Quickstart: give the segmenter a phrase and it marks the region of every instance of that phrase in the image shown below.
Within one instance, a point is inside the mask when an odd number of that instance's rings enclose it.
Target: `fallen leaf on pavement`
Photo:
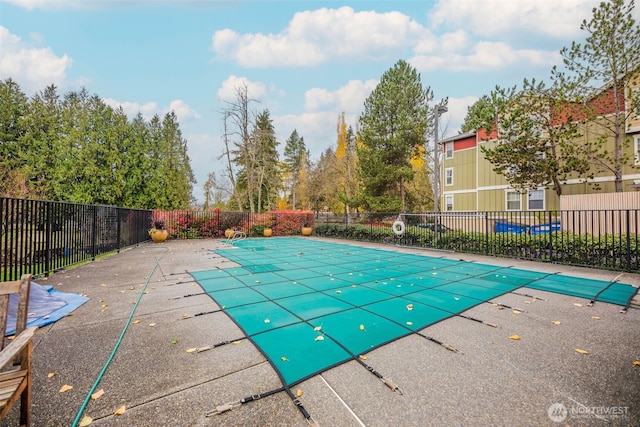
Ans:
[[[101,397],[104,393],[104,391],[105,390],[101,389],[100,390],[96,392],[91,395],[91,399],[96,400]]]

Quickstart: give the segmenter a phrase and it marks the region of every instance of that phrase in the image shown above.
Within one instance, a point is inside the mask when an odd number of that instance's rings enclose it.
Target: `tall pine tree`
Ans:
[[[401,60],[383,74],[378,85],[365,101],[364,111],[359,120],[360,126],[358,156],[359,174],[363,185],[361,194],[363,207],[372,211],[406,211],[412,208],[412,202],[408,197],[405,186],[414,176],[414,171],[411,165],[412,154],[417,147],[424,144],[429,112],[428,102],[433,98],[430,88],[423,89],[419,73],[405,61]]]

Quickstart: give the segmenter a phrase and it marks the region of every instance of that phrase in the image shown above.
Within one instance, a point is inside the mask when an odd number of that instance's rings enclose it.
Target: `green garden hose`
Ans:
[[[159,267],[159,263],[168,252],[168,248],[164,248],[164,253],[157,259],[153,268],[148,276],[131,312],[115,345],[109,357],[105,363],[94,383],[84,399],[83,403],[77,413],[71,427],[77,427],[84,412],[90,400],[92,395],[99,384],[111,363],[129,327],[141,299],[144,294],[155,271]]]

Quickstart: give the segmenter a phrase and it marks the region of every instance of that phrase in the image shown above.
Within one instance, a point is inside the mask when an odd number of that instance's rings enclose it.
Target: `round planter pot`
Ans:
[[[167,240],[168,236],[168,230],[158,230],[156,231],[151,233],[150,235],[154,243],[161,243]]]
[[[263,231],[264,237],[271,237],[272,235],[272,229],[268,228],[265,228]]]
[[[312,228],[310,227],[302,227],[301,231],[303,236],[310,236],[312,233]]]

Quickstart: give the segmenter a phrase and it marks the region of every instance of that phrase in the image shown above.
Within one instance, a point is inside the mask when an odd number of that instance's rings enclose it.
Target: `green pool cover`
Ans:
[[[373,349],[521,287],[572,295],[626,306],[637,290],[628,285],[474,263],[330,243],[298,238],[279,238],[274,239],[249,239],[237,242],[234,248],[215,251],[242,267],[192,272],[193,277],[259,348],[278,372],[286,386],[291,386],[320,372],[354,358]]]

